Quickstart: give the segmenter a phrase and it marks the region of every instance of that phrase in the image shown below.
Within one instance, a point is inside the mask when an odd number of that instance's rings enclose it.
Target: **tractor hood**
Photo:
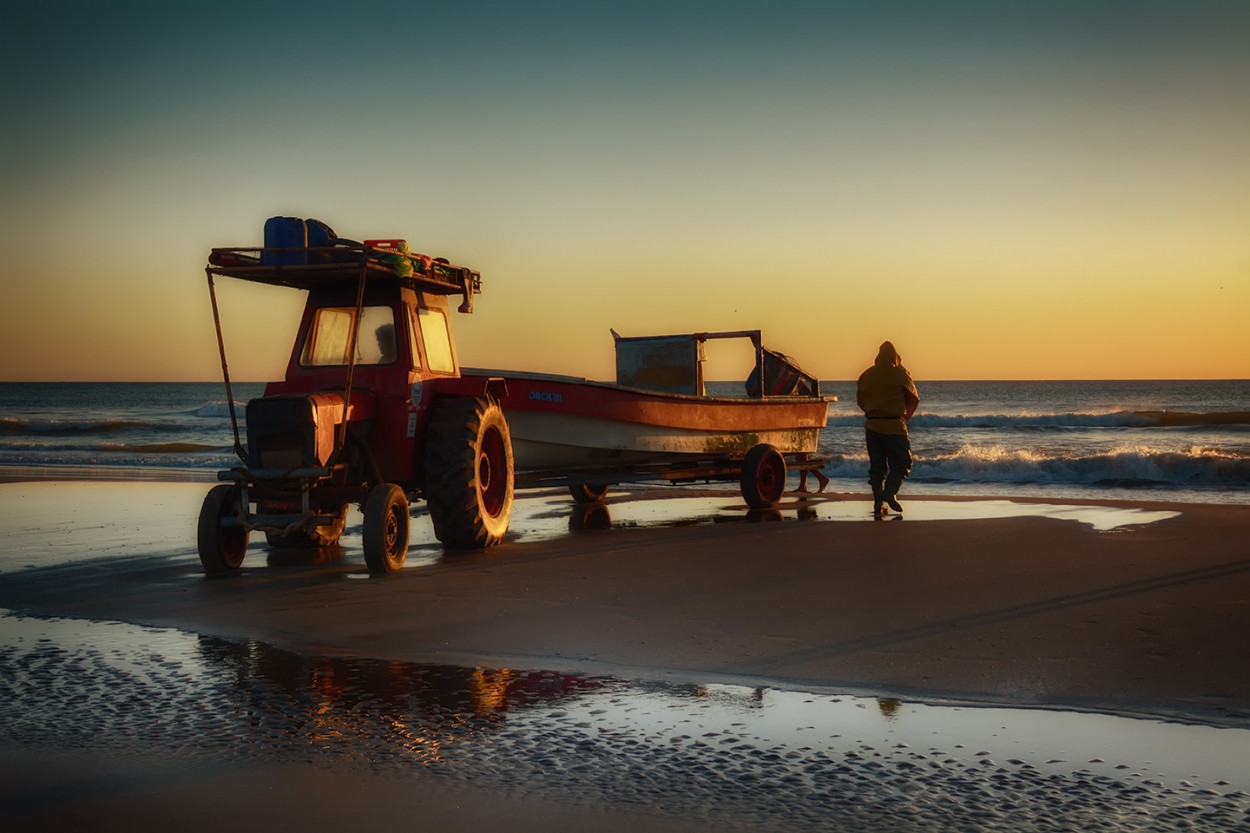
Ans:
[[[349,406],[341,393],[321,393],[298,396],[287,395],[259,398],[249,402],[246,413],[249,465],[264,469],[291,469],[303,467],[325,467],[333,456],[338,435],[338,426],[344,422],[359,423],[373,419],[376,410],[375,397],[367,391],[353,391]]]

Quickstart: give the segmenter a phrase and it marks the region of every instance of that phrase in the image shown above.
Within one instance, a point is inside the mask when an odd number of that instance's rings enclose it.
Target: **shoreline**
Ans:
[[[0,465],[0,484],[26,482],[78,482],[83,481],[217,483],[217,469],[166,468],[145,466],[130,466],[48,465],[43,466],[27,465]]]
[[[1230,499],[1229,493],[1185,492],[1193,499],[1179,499],[1174,489],[1166,486],[1164,495],[1152,498],[1150,489],[1120,490],[1120,494],[1083,496],[1063,494],[1073,487],[1057,485],[1052,489],[1043,484],[1018,484],[1017,488],[996,487],[998,491],[976,491],[976,484],[965,487],[961,484],[926,484],[908,483],[902,498],[909,501],[1004,501],[1099,506],[1146,506],[1162,508],[1203,504],[1223,506],[1250,506],[1250,495],[1237,499]],[[155,482],[216,484],[220,467],[198,469],[181,467],[102,465],[58,465],[0,464],[0,484],[24,482]],[[626,490],[687,492],[691,494],[737,492],[732,487],[694,484],[669,485],[646,481],[635,483],[622,483],[612,491]],[[821,494],[807,493],[814,499],[866,499],[857,482],[853,491],[830,491]],[[529,487],[518,490],[518,495],[534,494],[550,487]],[[799,492],[786,492],[789,498],[803,495]],[[958,491],[943,491],[951,485],[959,486]]]

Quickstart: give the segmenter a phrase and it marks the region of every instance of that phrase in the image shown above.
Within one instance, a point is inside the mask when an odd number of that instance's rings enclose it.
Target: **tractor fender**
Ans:
[[[474,377],[439,378],[435,384],[431,385],[432,380],[425,380],[427,402],[441,396],[452,396],[476,398],[480,397],[500,401],[508,395],[507,380],[503,377],[474,376]]]

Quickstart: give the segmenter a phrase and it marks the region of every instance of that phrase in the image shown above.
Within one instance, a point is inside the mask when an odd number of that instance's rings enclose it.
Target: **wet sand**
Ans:
[[[194,550],[194,518],[204,483],[77,483],[0,484],[6,552],[0,571],[0,606],[19,613],[122,621],[260,642],[307,654],[502,668],[538,668],[638,679],[776,685],[927,701],[1035,706],[1168,718],[1250,728],[1250,551],[1250,506],[1071,503],[1058,509],[1038,501],[985,501],[909,501],[904,519],[873,523],[861,496],[791,499],[777,514],[749,517],[731,496],[640,492],[614,497],[603,512],[586,516],[554,492],[528,498],[518,507],[517,538],[488,553],[442,555],[418,513],[409,568],[377,579],[365,572],[356,534],[326,560],[275,555],[255,541],[241,572],[220,580],[203,579]],[[378,806],[469,826],[518,813],[600,829],[701,829],[697,826],[583,808],[564,817],[540,798],[487,803],[437,785]],[[132,767],[150,819],[161,820],[194,793],[205,774],[152,781],[146,761],[120,762],[120,773]],[[315,798],[296,818],[350,810],[324,794],[317,769],[287,768],[291,777],[246,782]],[[51,752],[35,756],[8,751],[2,772],[44,785],[60,777],[66,760]],[[120,782],[87,800],[118,809],[135,796]],[[224,783],[239,808],[257,797]],[[362,798],[386,787],[365,779]]]
[[[1165,519],[1100,532],[1087,523],[1043,517],[971,517],[978,502],[963,502],[959,520],[821,521],[820,515],[856,517],[867,512],[866,502],[847,496],[788,503],[771,523],[713,509],[736,501],[700,498],[714,522],[695,516],[666,527],[666,511],[692,498],[647,500],[649,491],[608,501],[609,524],[641,506],[653,510],[633,528],[583,529],[570,500],[551,493],[517,509],[528,535],[488,552],[443,555],[428,532],[428,519],[414,517],[414,552],[401,574],[369,577],[355,535],[321,564],[252,544],[242,570],[222,580],[207,580],[199,574],[192,529],[202,484],[59,484],[0,484],[5,510],[10,563],[37,568],[4,572],[0,606],[23,613],[109,619],[263,641],[294,650],[426,662],[544,668],[631,677],[696,675],[972,701],[1096,708],[1131,713],[1198,716],[1208,721],[1250,724],[1250,555],[1250,506],[1120,506]],[[912,515],[923,516],[929,501],[911,501]]]

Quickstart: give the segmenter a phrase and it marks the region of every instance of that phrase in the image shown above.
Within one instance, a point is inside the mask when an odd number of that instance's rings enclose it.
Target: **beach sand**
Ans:
[[[488,552],[442,555],[417,517],[410,566],[395,576],[368,577],[355,538],[324,561],[279,558],[254,541],[242,571],[219,580],[202,577],[194,550],[194,516],[206,486],[186,483],[11,482],[0,486],[6,549],[0,580],[0,606],[17,614],[121,621],[266,643],[298,653],[493,668],[546,669],[634,679],[712,682],[871,694],[882,698],[1088,710],[1250,728],[1250,506],[1113,504],[1073,501],[908,501],[904,518],[872,523],[861,495],[791,496],[778,514],[748,518],[731,495],[645,490],[613,497],[602,516],[586,518],[555,493],[526,499],[518,508],[520,538]],[[376,805],[380,829],[412,813],[450,830],[523,819],[514,829],[705,829],[697,824],[598,808],[547,806],[542,797],[493,801],[436,784],[400,795],[361,775],[338,793],[324,788],[333,775],[313,766],[277,765],[262,773],[188,772],[139,760],[91,781],[90,753],[8,748],[0,761],[10,818],[70,827],[83,816],[154,823],[192,819],[213,827],[236,814],[243,820],[266,795],[282,806],[275,829],[300,827]],[[75,780],[94,785],[69,804],[18,800]]]

